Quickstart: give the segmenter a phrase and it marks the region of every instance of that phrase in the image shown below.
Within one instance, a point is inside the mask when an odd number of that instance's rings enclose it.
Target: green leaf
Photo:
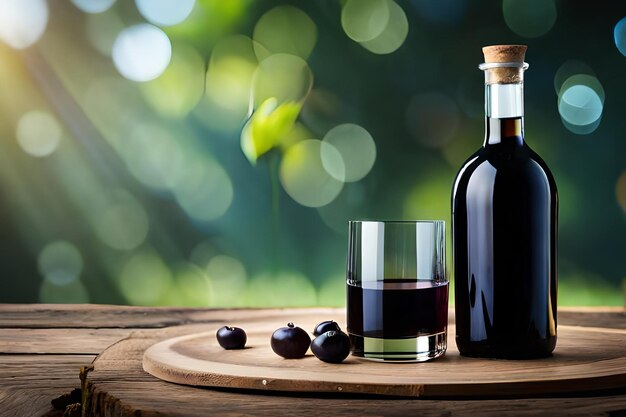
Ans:
[[[280,146],[282,141],[292,129],[303,105],[296,102],[286,102],[278,105],[278,101],[274,98],[269,98],[262,103],[259,107],[252,115],[244,127],[241,134],[241,147],[248,160],[254,165],[259,158],[274,148]]]

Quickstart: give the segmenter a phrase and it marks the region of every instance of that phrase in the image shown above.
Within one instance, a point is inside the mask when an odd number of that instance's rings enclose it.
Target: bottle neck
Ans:
[[[484,146],[508,143],[522,146],[524,138],[524,121],[523,82],[507,84],[486,84],[485,89],[486,133]]]

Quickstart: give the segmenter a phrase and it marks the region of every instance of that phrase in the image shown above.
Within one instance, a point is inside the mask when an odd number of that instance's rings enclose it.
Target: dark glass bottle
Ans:
[[[452,191],[453,252],[454,258],[456,330],[456,343],[461,354],[467,356],[506,358],[535,358],[549,356],[556,345],[557,249],[557,226],[558,204],[556,184],[546,164],[526,143],[524,136],[523,97],[523,72],[527,67],[522,58],[520,62],[490,63],[480,65],[486,74],[486,134],[483,147],[470,157],[458,173]]]

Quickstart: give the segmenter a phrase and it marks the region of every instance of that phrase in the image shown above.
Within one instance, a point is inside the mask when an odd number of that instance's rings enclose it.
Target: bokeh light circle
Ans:
[[[62,136],[62,130],[60,125],[56,118],[51,114],[45,111],[33,110],[21,116],[18,122],[16,130],[16,136],[18,143],[23,150],[28,154],[35,157],[44,157],[49,155],[55,151],[58,147]]]
[[[209,240],[202,241],[196,245],[194,247],[191,251],[189,257],[189,261],[194,264],[202,268],[206,267],[211,259],[218,253],[218,250],[215,243],[213,239]]]
[[[554,26],[557,16],[557,11],[556,6],[553,0],[528,0],[524,1],[514,0],[503,0],[502,6],[504,19],[508,27],[514,32],[522,37],[531,38],[535,38],[546,34]]]
[[[321,207],[333,201],[340,192],[343,186],[343,182],[335,177],[345,176],[345,171],[340,153],[332,145],[316,140],[310,139],[299,142],[288,148],[281,162],[279,173],[281,183],[286,192],[299,204],[309,207]],[[322,161],[322,146],[329,148],[325,150],[327,161],[332,161],[334,176],[328,173]]]
[[[330,147],[322,147],[322,161],[325,168],[331,175],[337,179],[347,182],[352,182],[360,180],[368,174],[372,168],[376,159],[376,145],[372,137],[367,130],[360,126],[355,124],[341,124],[330,130],[324,137],[323,142],[333,145]],[[344,167],[337,168],[334,163],[335,149],[341,156]],[[345,171],[344,177],[339,177],[337,172]]]
[[[74,5],[82,11],[86,13],[95,14],[104,12],[110,8],[114,4],[116,0],[71,0]]]
[[[142,206],[134,197],[124,190],[119,190],[113,191],[110,203],[97,218],[96,233],[98,237],[103,243],[112,248],[119,250],[131,250],[139,246],[145,239],[148,233],[149,227],[149,223],[147,214]]]
[[[561,117],[561,120],[564,126],[570,131],[578,135],[587,135],[592,133],[598,128],[600,124],[601,118],[598,119],[594,122],[590,124],[584,125],[578,125],[570,123],[568,121]]]
[[[622,55],[626,56],[626,17],[624,17],[615,25],[614,30],[614,38],[615,44],[617,48]]]
[[[342,8],[341,19],[342,26],[346,34],[355,41],[360,42],[370,41],[383,33],[388,24],[390,16],[389,3],[387,0],[347,0]]]
[[[313,75],[307,63],[300,57],[293,55],[280,53],[272,55],[262,61],[256,70],[253,80],[253,91],[255,108],[266,100],[273,97],[280,103],[288,101],[300,101],[306,98],[312,87],[313,83]]]
[[[323,167],[326,172],[334,178],[342,182],[346,182],[346,169],[344,160],[340,152],[331,144],[327,142],[321,142],[320,155]]]
[[[171,272],[163,260],[157,253],[152,250],[145,250],[133,256],[126,262],[118,279],[118,286],[122,294],[128,302],[134,305],[158,305],[161,301],[171,289],[173,285],[173,278]]]
[[[177,268],[175,276],[175,281],[183,302],[185,306],[194,307],[208,307],[211,303],[212,298],[214,294],[211,281],[205,272],[197,266],[189,263],[187,263]]]
[[[270,55],[268,54],[284,53],[298,56],[304,59],[308,58],[314,48],[317,38],[317,27],[311,18],[301,10],[295,7],[288,5],[276,7],[270,10],[261,17],[254,28],[253,38],[255,42],[255,52],[260,61]]]
[[[210,277],[214,280],[222,279],[228,281],[232,281],[241,282],[246,280],[246,270],[243,264],[237,259],[227,255],[216,255],[210,259],[206,266],[206,270]]]
[[[585,75],[593,78],[586,78],[588,83],[593,79],[597,76],[590,66],[583,62],[575,59],[571,59],[564,62],[557,70],[554,77],[554,85],[556,93],[559,94],[563,85],[568,79],[571,84],[571,77]]]
[[[35,43],[43,34],[47,25],[49,14],[47,2],[44,0],[2,0],[0,3],[0,39],[10,46],[16,49],[23,49],[28,47]]]
[[[359,44],[371,52],[377,54],[389,54],[395,51],[402,46],[407,37],[409,30],[409,25],[407,17],[402,7],[392,0],[387,0],[389,9],[389,20],[384,30],[376,37],[368,41],[364,41]]]
[[[248,109],[254,74],[258,63],[254,50],[253,41],[249,38],[242,35],[237,35],[221,40],[213,49],[206,76],[206,94],[213,104],[242,117]]]
[[[135,0],[137,8],[142,16],[151,23],[161,26],[170,26],[180,23],[186,19],[191,13],[195,4],[195,0]]]
[[[560,97],[559,104],[559,112],[562,118],[568,122],[575,125],[587,125],[593,123],[601,116],[603,107],[602,100],[593,89],[585,85],[574,85],[564,90]]]
[[[227,37],[222,39],[213,47],[209,63],[209,67],[219,62],[219,61],[236,57],[248,63],[256,65],[258,62],[255,49],[259,46],[250,38],[244,35],[239,34]]]
[[[616,184],[616,195],[618,203],[624,212],[626,213],[626,171],[623,171],[619,177]]]
[[[225,255],[216,255],[210,259],[206,267],[206,271],[211,280],[215,296],[212,300],[211,305],[215,307],[232,307],[245,305],[245,290],[247,279],[247,273],[243,264],[237,259],[233,257]]]
[[[78,280],[83,267],[83,260],[80,252],[74,244],[64,240],[57,240],[46,245],[39,254],[37,260],[38,269],[40,273],[46,280],[55,285],[65,285]]]
[[[578,85],[583,85],[588,87],[592,89],[597,95],[604,104],[605,94],[604,89],[601,83],[595,76],[587,74],[576,74],[569,77],[562,83],[558,94],[561,95],[568,89],[573,86]]]
[[[178,43],[174,45],[170,63],[165,71],[157,79],[141,84],[141,90],[150,106],[162,116],[174,118],[183,118],[195,107],[204,94],[205,72],[205,61],[195,49],[187,45]]]
[[[164,72],[170,62],[172,51],[170,41],[166,34],[160,29],[150,24],[142,23],[126,28],[118,35],[113,46],[112,56],[114,64],[121,75],[130,80],[141,82],[149,81],[156,78]]]
[[[174,195],[178,203],[188,216],[195,220],[205,222],[216,220],[227,212],[233,200],[234,192],[232,182],[228,174],[217,161],[207,158],[190,158],[184,171],[182,171],[173,187]]]
[[[211,65],[208,70],[206,76],[206,94],[214,103],[224,109],[230,110],[234,112],[241,110],[245,113],[249,104],[252,80],[257,65],[246,61],[238,57],[231,57],[222,59]]]
[[[603,110],[604,102],[604,90],[598,79],[590,75],[584,74],[578,74],[572,76],[565,80],[561,86],[558,97],[558,109],[563,123],[566,128],[576,134],[583,135],[591,133],[599,126]]]
[[[438,92],[430,92],[414,96],[407,107],[406,116],[407,127],[417,141],[424,146],[432,148],[440,148],[444,146],[452,140],[457,130],[458,125],[460,121],[459,109],[455,101],[446,95]]]

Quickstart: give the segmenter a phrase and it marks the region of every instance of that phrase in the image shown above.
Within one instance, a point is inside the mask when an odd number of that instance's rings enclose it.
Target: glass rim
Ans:
[[[445,225],[445,220],[349,220],[348,223],[351,224],[362,224],[366,223],[373,224],[421,224],[419,223],[426,224],[441,224]]]
[[[525,71],[529,68],[529,64],[526,62],[491,62],[489,63],[482,63],[478,65],[478,68],[483,71],[495,68],[520,68]]]

